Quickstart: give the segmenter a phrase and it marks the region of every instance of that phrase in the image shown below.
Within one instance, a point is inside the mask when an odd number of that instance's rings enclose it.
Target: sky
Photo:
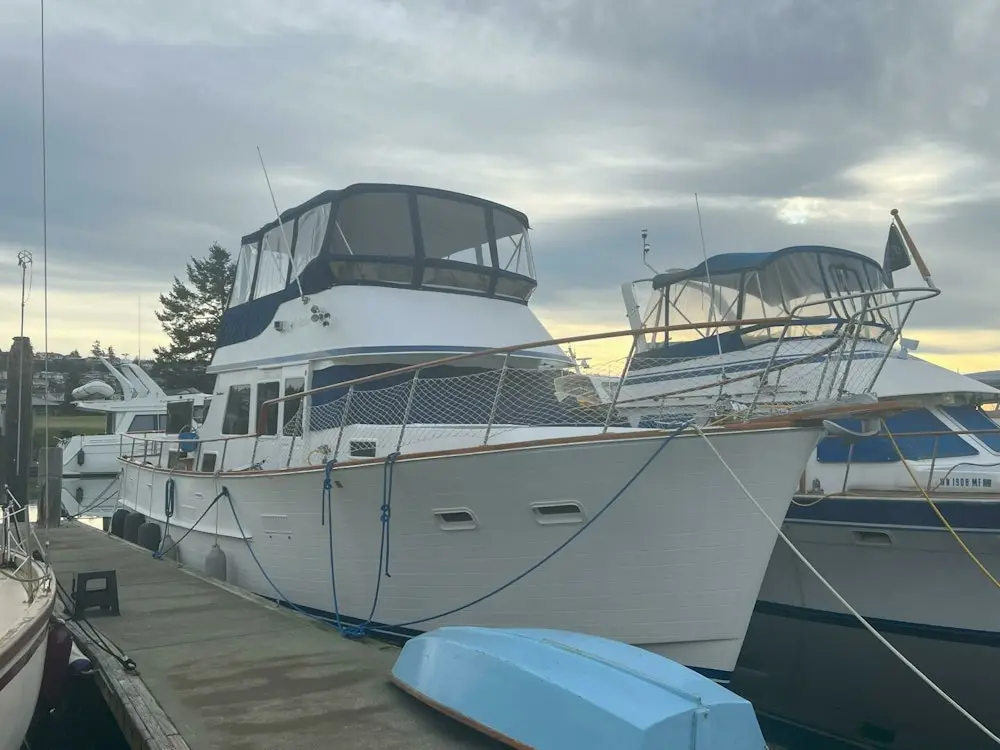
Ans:
[[[555,336],[626,327],[619,283],[642,276],[640,229],[649,229],[650,262],[658,268],[693,266],[703,257],[693,194],[698,193],[708,253],[771,250],[794,244],[822,244],[850,248],[881,260],[892,208],[898,208],[943,294],[915,309],[908,329],[922,356],[962,372],[1000,368],[994,207],[1000,194],[997,87],[1000,65],[991,31],[1000,23],[1000,4],[990,1],[870,0],[623,0],[413,0],[228,0],[223,4],[182,0],[48,0],[45,4],[47,274],[43,257],[39,0],[4,0],[0,32],[0,267],[0,345],[7,350],[20,318],[19,249],[34,254],[24,330],[44,349],[44,279],[47,275],[50,351],[86,350],[95,338],[133,355],[165,340],[154,314],[160,292],[215,240],[235,252],[240,237],[274,217],[255,147],[261,147],[279,206],[293,206],[323,190],[363,181],[422,184],[476,194],[518,208],[530,216],[539,287],[531,305]],[[896,283],[921,283],[912,267]]]

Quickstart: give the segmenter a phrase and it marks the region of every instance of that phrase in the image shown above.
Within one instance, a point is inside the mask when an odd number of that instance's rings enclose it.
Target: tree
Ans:
[[[99,340],[95,340],[91,347],[91,356],[98,358],[104,356],[104,351]]]
[[[170,346],[154,348],[156,362],[153,369],[166,388],[180,388],[192,386],[207,390],[211,389],[211,379],[206,377],[204,372],[213,354],[226,300],[235,277],[235,265],[228,251],[216,242],[209,247],[208,255],[202,258],[193,258],[186,266],[187,284],[175,277],[170,293],[159,297],[163,309],[155,313],[170,341]]]

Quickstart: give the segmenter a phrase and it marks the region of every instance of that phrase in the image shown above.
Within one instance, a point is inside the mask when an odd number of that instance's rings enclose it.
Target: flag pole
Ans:
[[[918,268],[918,269],[929,288],[936,289],[929,270],[912,240],[902,220],[899,216],[898,210],[894,208],[890,213],[902,236]]]

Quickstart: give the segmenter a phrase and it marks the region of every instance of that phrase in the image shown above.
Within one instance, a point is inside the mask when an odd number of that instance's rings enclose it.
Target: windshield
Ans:
[[[537,286],[526,217],[515,211],[474,197],[428,189],[399,186],[363,186],[330,194],[329,200],[246,237],[237,258],[236,276],[230,299],[229,308],[276,294],[286,294],[298,278],[304,287],[319,290],[339,285],[384,285],[492,296],[526,303]]]
[[[718,321],[793,317],[798,324],[790,327],[785,337],[812,337],[832,334],[864,309],[888,302],[884,295],[867,296],[863,293],[886,289],[881,269],[874,261],[853,253],[827,248],[790,248],[763,256],[762,261],[754,264],[738,263],[739,254],[716,257],[690,271],[677,271],[657,277],[644,317],[645,326],[671,326]],[[861,338],[878,338],[898,325],[895,308],[865,312]],[[746,344],[778,337],[784,326],[759,325],[741,326],[739,330]],[[670,342],[688,341],[713,335],[715,328],[702,327],[670,334]],[[658,334],[651,343],[665,343],[664,334]],[[717,263],[715,273],[710,269],[717,257],[727,261]]]

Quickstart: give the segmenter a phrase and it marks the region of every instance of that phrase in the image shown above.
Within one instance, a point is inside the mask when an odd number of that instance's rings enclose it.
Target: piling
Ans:
[[[38,504],[38,521],[47,528],[54,528],[60,525],[62,502],[62,483],[63,451],[61,447],[57,446],[48,448],[44,447],[39,450],[38,469],[39,484],[42,490]]]
[[[33,353],[29,337],[14,337],[8,360],[8,376],[7,399],[4,411],[3,427],[5,453],[3,457],[5,484],[20,506],[16,517],[19,522],[27,523],[28,490],[32,445],[32,433],[33,421],[31,392]]]

